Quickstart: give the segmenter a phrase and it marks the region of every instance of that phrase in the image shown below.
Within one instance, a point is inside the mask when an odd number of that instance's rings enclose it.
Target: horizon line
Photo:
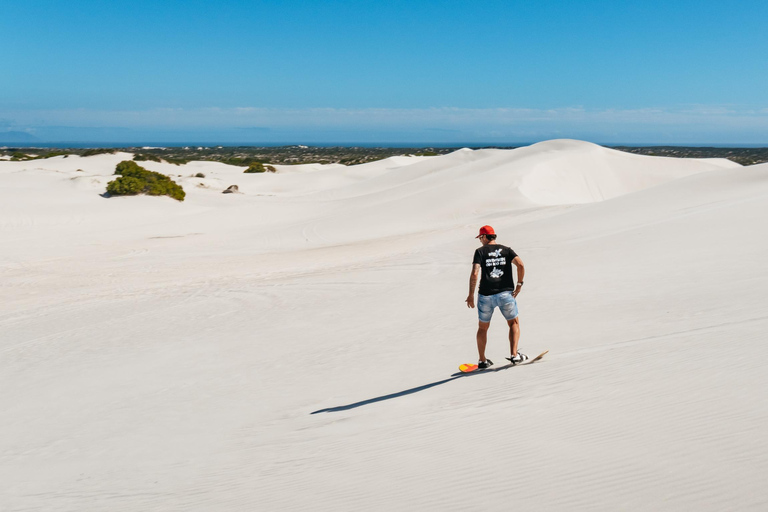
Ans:
[[[201,147],[208,148],[216,147],[269,148],[306,146],[304,147],[331,148],[335,147],[346,148],[360,147],[367,148],[402,148],[411,149],[434,148],[515,148],[528,146],[545,141],[509,142],[491,142],[487,141],[473,142],[357,142],[344,141],[322,143],[290,142],[258,142],[250,143],[209,141],[163,142],[153,141],[115,142],[39,141],[31,142],[8,142],[0,140],[0,149],[44,149],[48,148],[65,149],[130,149],[150,147],[154,149],[167,148]],[[584,141],[607,147],[666,147],[733,148],[747,148],[751,149],[768,148],[768,143],[728,143],[706,142],[697,143],[655,142],[606,142]]]

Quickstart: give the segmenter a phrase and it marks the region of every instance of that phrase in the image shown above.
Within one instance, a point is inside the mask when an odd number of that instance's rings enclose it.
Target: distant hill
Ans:
[[[22,142],[35,142],[39,140],[38,138],[30,134],[25,132],[15,131],[7,131],[5,132],[0,132],[0,144],[7,143],[12,143],[14,144]]]

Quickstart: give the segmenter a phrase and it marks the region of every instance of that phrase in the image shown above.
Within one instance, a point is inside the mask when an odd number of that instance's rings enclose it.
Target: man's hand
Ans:
[[[465,302],[467,303],[468,308],[474,308],[475,306],[474,294],[472,294],[468,296]]]
[[[513,297],[515,298],[518,296],[522,289],[522,285],[518,284],[516,288],[513,292]]]

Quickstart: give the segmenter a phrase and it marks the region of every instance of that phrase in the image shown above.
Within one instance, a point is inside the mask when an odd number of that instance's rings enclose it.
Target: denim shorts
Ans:
[[[477,306],[479,318],[480,321],[486,323],[490,322],[495,308],[498,307],[507,321],[512,320],[518,316],[518,308],[516,300],[511,291],[506,291],[496,294],[487,296],[479,294]]]

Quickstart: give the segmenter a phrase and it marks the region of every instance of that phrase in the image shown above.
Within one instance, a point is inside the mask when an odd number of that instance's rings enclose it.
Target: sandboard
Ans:
[[[504,366],[498,367],[496,368],[492,367],[488,369],[492,369],[499,369],[506,368],[514,366],[520,366],[524,365],[531,364],[540,360],[548,353],[548,349],[537,356],[521,363],[514,364],[510,363]],[[463,364],[459,366],[459,370],[463,373],[469,373],[477,371],[483,371],[483,369],[479,369],[477,364]]]

